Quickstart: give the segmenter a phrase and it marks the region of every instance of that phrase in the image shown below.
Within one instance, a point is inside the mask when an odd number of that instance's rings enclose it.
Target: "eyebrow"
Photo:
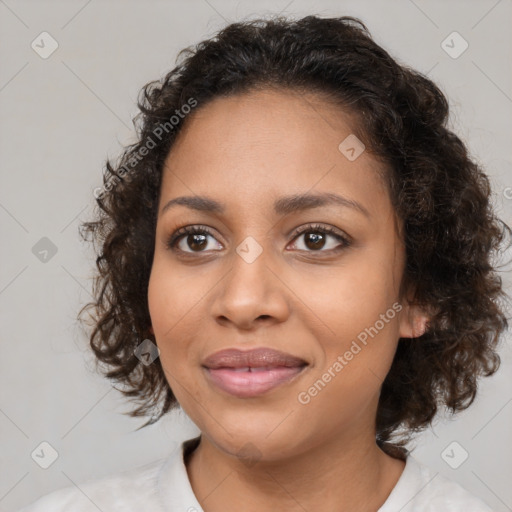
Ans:
[[[316,208],[324,206],[336,205],[353,209],[361,213],[369,218],[371,213],[362,205],[356,201],[333,193],[317,193],[315,194],[307,193],[281,197],[274,202],[274,212],[278,215],[283,216],[292,213]],[[159,214],[162,215],[174,206],[181,205],[194,210],[220,214],[224,213],[225,209],[224,205],[213,199],[206,196],[181,196],[167,202]]]

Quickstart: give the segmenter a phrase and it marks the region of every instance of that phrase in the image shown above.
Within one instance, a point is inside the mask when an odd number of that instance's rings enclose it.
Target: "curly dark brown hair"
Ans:
[[[152,416],[140,429],[155,422],[178,403],[166,379],[159,357],[150,365],[142,364],[134,352],[144,339],[153,340],[147,299],[163,164],[187,118],[212,99],[272,87],[318,93],[355,118],[354,131],[374,156],[386,165],[386,180],[394,210],[403,223],[403,236],[406,246],[406,263],[400,291],[414,290],[413,301],[431,313],[427,331],[418,338],[401,338],[389,373],[383,382],[376,420],[377,442],[384,450],[402,457],[412,433],[428,427],[442,404],[454,412],[466,409],[476,397],[478,377],[493,375],[501,363],[496,349],[502,332],[509,327],[504,306],[507,298],[492,255],[498,252],[511,228],[495,216],[490,201],[490,181],[459,138],[447,128],[449,110],[447,100],[438,87],[424,75],[396,61],[373,40],[365,24],[355,17],[321,18],[313,15],[294,21],[278,17],[229,24],[214,37],[179,52],[175,67],[166,76],[145,85],[138,98],[139,113],[134,119],[138,142],[126,147],[117,162],[106,161],[102,188],[95,191],[97,206],[94,220],[80,225],[82,237],[98,246],[93,290],[95,301],[85,305],[79,313],[94,308],[90,345],[106,377],[124,385],[123,394],[139,404],[129,416]]]

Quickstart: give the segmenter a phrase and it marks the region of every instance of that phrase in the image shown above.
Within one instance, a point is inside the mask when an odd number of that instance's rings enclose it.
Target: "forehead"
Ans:
[[[386,206],[387,194],[383,194],[385,188],[378,175],[382,167],[366,150],[352,162],[338,147],[348,137],[354,137],[354,117],[313,94],[302,94],[295,91],[261,90],[229,97],[217,98],[198,109],[187,118],[165,162],[162,185],[161,203],[179,195],[207,195],[221,198],[227,202],[264,205],[284,195],[336,191],[368,205],[368,210]]]

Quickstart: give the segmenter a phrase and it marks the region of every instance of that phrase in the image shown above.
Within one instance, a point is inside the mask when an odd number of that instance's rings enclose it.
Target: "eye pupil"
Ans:
[[[311,232],[306,234],[306,246],[311,249],[318,249],[322,248],[325,243],[325,235],[324,235],[320,233]]]
[[[195,245],[197,240],[200,239],[199,245],[198,249],[202,249],[207,243],[206,239],[206,235],[202,234],[189,234],[187,238],[187,243],[191,249],[195,249],[194,246]]]

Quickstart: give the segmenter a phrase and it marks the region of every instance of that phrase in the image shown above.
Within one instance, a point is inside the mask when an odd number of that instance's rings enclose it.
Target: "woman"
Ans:
[[[100,245],[96,286],[95,318],[90,344],[107,377],[125,385],[124,393],[140,403],[131,416],[153,415],[145,427],[180,405],[202,432],[184,443],[168,457],[137,469],[53,492],[25,509],[30,512],[68,510],[232,511],[302,510],[412,511],[491,510],[484,502],[414,459],[405,446],[414,433],[430,425],[441,404],[456,412],[466,409],[476,397],[478,377],[496,373],[500,360],[495,348],[508,322],[499,304],[505,293],[490,261],[508,228],[491,211],[489,181],[456,135],[447,129],[448,105],[443,93],[426,77],[398,63],[373,40],[362,22],[352,17],[326,18],[310,16],[294,22],[281,18],[232,24],[191,50],[163,80],[146,84],[139,101],[138,142],[126,149],[118,163],[107,162],[103,188],[96,191],[99,217],[83,226]]]

